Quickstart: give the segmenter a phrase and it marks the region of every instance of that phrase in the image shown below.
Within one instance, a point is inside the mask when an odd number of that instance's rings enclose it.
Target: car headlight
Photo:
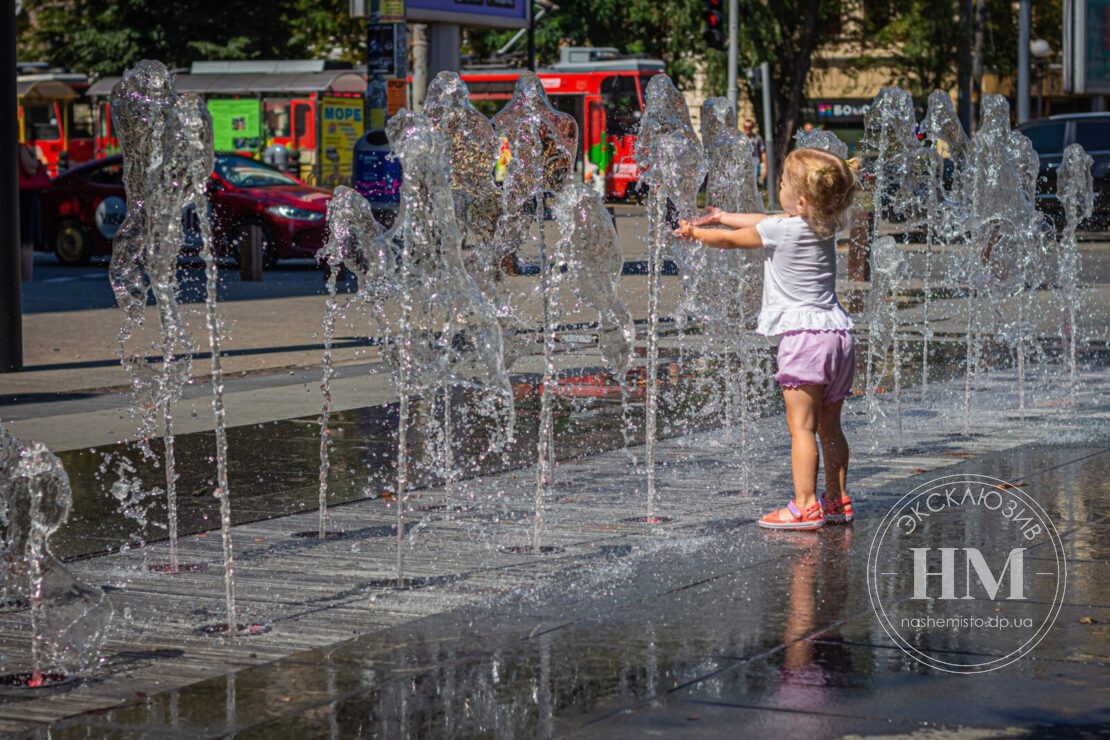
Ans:
[[[320,212],[303,209],[283,204],[267,207],[269,213],[291,220],[316,221],[324,218],[325,214]]]

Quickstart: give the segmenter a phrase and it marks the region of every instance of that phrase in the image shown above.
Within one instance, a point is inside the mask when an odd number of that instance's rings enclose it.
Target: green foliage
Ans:
[[[349,18],[347,0],[193,0],[189,2],[168,2],[156,0],[24,0],[25,10],[36,14],[34,29],[22,22],[18,51],[20,60],[44,60],[56,66],[102,75],[117,74],[143,58],[159,59],[172,68],[188,66],[192,61],[207,59],[271,59],[321,57],[338,50],[341,57],[354,62],[362,58],[362,22]]]
[[[957,68],[955,63],[960,43],[960,27],[958,21],[960,0],[862,0],[862,20],[856,40],[861,52],[852,62],[856,69],[888,68],[891,73],[890,84],[897,84],[908,90],[919,101],[923,101],[934,89],[948,89],[956,86]],[[1001,75],[1013,74],[1016,67],[1018,31],[1017,4],[1007,0],[984,0],[982,4],[981,47],[983,70]],[[1032,38],[1046,38],[1058,49],[1062,36],[1062,4],[1055,0],[1034,0],[1032,6]]]

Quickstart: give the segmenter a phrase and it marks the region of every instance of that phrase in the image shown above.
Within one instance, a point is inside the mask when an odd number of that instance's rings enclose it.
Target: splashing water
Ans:
[[[563,277],[569,282],[578,300],[598,312],[598,349],[621,388],[623,431],[627,438],[629,433],[628,404],[629,387],[628,376],[635,339],[635,328],[631,314],[619,296],[620,277],[623,269],[623,253],[612,218],[599,194],[583,183],[572,183],[565,186],[556,199],[554,211],[562,235],[554,250],[554,262],[565,266],[565,272],[556,273],[556,279]]]
[[[703,310],[700,318],[708,329],[706,339],[714,338],[723,344],[724,373],[724,421],[726,428],[739,430],[740,492],[749,493],[752,473],[749,438],[749,416],[759,391],[767,382],[763,363],[759,361],[759,351],[767,343],[753,331],[762,299],[762,253],[758,250],[727,250],[705,249],[706,273],[699,286],[699,303]],[[701,108],[701,137],[707,153],[708,175],[706,185],[706,204],[728,212],[757,213],[765,210],[757,185],[755,161],[750,141],[736,129],[735,111],[726,98],[709,98]],[[739,358],[738,368],[728,359],[733,355]]]
[[[882,88],[864,117],[864,135],[860,142],[860,156],[864,162],[865,183],[869,181],[873,206],[872,238],[879,239],[885,223],[907,218],[908,200],[905,196],[907,172],[912,156],[919,147],[915,132],[916,119],[911,96],[899,87]],[[879,418],[879,405],[876,396],[881,378],[875,378],[875,362],[878,358],[885,367],[887,351],[898,351],[896,296],[890,289],[900,287],[903,279],[899,272],[905,269],[901,264],[883,265],[883,259],[902,261],[898,249],[878,248],[877,240],[873,245],[870,260],[873,284],[868,298],[870,319],[886,329],[880,336],[872,337],[869,332],[865,379],[870,421],[874,424]],[[900,404],[900,385],[895,377],[897,424],[901,429]],[[900,357],[896,357],[892,364],[896,374],[900,365]],[[879,308],[877,301],[890,301],[890,307]],[[886,280],[886,285],[875,286],[873,282]]]
[[[512,436],[513,405],[511,388],[503,360],[503,339],[496,311],[464,268],[461,251],[462,239],[455,212],[446,159],[447,144],[426,117],[402,109],[387,125],[387,137],[403,168],[401,204],[395,225],[385,239],[402,244],[397,294],[401,304],[401,316],[386,356],[400,397],[397,474],[397,585],[403,584],[404,555],[403,550],[408,467],[406,441],[411,396],[447,383],[468,388],[489,398],[488,412],[504,419],[502,445]]]
[[[551,105],[538,78],[531,72],[524,72],[518,79],[511,102],[493,118],[494,129],[507,139],[512,156],[504,183],[502,216],[497,228],[502,245],[498,251],[507,254],[517,251],[522,245],[529,223],[519,216],[530,207],[535,208],[541,268],[540,281],[543,321],[543,372],[539,391],[541,408],[537,450],[537,477],[533,534],[533,549],[540,551],[539,537],[542,523],[541,508],[554,478],[554,427],[552,415],[552,398],[557,380],[553,358],[555,346],[555,321],[553,267],[553,255],[546,246],[543,228],[547,194],[559,192],[572,173],[577,149],[578,127],[574,117],[555,110]]]
[[[1070,408],[1075,414],[1078,388],[1077,352],[1078,330],[1077,319],[1080,303],[1078,284],[1080,261],[1076,232],[1080,222],[1092,215],[1094,203],[1093,175],[1091,169],[1094,159],[1078,144],[1072,144],[1065,148],[1061,165],[1057,174],[1057,191],[1065,212],[1065,225],[1060,237],[1059,251],[1061,288],[1064,300],[1065,314],[1064,334],[1068,347],[1069,390]]]
[[[49,539],[68,518],[72,507],[72,495],[68,477],[56,456],[40,443],[24,443],[0,427],[0,552],[5,566],[0,571],[0,594],[6,599],[25,599],[30,603],[32,626],[32,685],[42,685],[41,677],[49,671],[60,670],[75,672],[87,670],[97,664],[114,610],[102,589],[80,582],[50,551]]]
[[[124,310],[124,322],[119,332],[117,353],[130,380],[133,406],[142,414],[138,434],[142,454],[151,459],[150,438],[162,435],[164,447],[164,466],[168,516],[170,572],[178,572],[176,474],[172,411],[191,375],[191,357],[196,348],[187,333],[178,302],[177,261],[184,240],[182,209],[184,198],[181,170],[184,164],[174,153],[180,131],[174,127],[173,106],[190,104],[176,96],[173,77],[159,62],[143,61],[125,75],[112,91],[113,118],[124,153],[124,183],[130,208],[114,240],[109,276],[119,306]],[[153,347],[163,355],[160,372],[155,373],[142,354],[130,350],[130,341],[143,323],[146,303],[152,293],[159,313],[161,341]],[[134,511],[140,499],[132,498],[125,505]]]
[[[331,408],[331,382],[333,378],[332,351],[336,320],[347,312],[356,300],[379,307],[390,291],[387,287],[396,269],[396,262],[393,249],[384,243],[382,226],[375,220],[369,202],[357,192],[341,185],[334,192],[327,209],[328,237],[317,258],[328,265],[327,289],[329,295],[322,324],[324,339],[321,388],[323,401],[319,419],[320,433],[319,505],[319,538],[327,537],[327,502],[329,475],[329,424]],[[337,281],[341,270],[347,270],[358,279],[358,290],[354,297],[341,301],[337,295]],[[374,311],[373,315],[381,315],[381,311]]]
[[[167,277],[174,272],[177,251],[183,241],[182,213],[194,208],[203,244],[201,253],[205,263],[206,287],[206,322],[210,348],[217,473],[214,495],[219,499],[225,568],[225,589],[229,633],[237,630],[226,434],[220,344],[221,324],[216,308],[218,275],[214,257],[206,189],[214,164],[211,120],[203,101],[195,94],[176,92],[173,77],[160,62],[145,60],[126,72],[112,92],[113,115],[123,153],[128,202],[134,204],[120,231],[124,239],[113,247],[111,278],[117,299],[131,318],[145,302],[145,272],[151,277],[160,306],[171,306],[176,285]],[[168,316],[175,339],[185,332],[176,311],[163,312],[163,330]],[[126,325],[120,342],[127,340]]]
[[[808,132],[799,130],[794,137],[796,147],[818,149],[830,152],[845,160],[848,158],[848,145],[840,140],[834,132],[821,129],[815,129]]]
[[[704,274],[704,249],[691,249],[678,243],[668,223],[668,211],[676,218],[690,218],[696,208],[696,194],[708,170],[705,153],[693,129],[685,99],[667,76],[662,74],[652,77],[645,92],[645,109],[636,148],[636,159],[641,172],[641,182],[649,188],[648,226],[649,242],[648,270],[649,274],[649,319],[645,405],[645,463],[647,479],[647,522],[655,520],[655,445],[657,434],[658,378],[658,331],[662,259],[666,250],[680,267],[684,299],[676,310],[676,321],[682,322],[695,293],[698,277]]]
[[[498,321],[503,321],[502,341],[507,344],[506,335],[512,335],[511,308],[507,298],[500,294],[501,261],[505,255],[497,252],[494,241],[497,225],[501,216],[502,196],[494,181],[492,174],[500,143],[491,121],[472,106],[468,87],[455,72],[440,72],[429,86],[423,112],[446,142],[450,161],[450,184],[461,238],[474,246],[466,265],[485,297],[497,307],[505,306],[504,312],[498,307]],[[443,415],[441,428],[442,464],[448,503],[453,497],[457,472],[454,455],[452,387],[446,383],[441,389]],[[514,358],[511,354],[503,360],[507,368]]]
[[[456,73],[444,71],[438,74],[428,87],[423,113],[447,142],[450,161],[450,179],[457,220],[463,236],[474,248],[468,267],[485,294],[493,301],[497,296],[498,274],[501,258],[505,256],[495,250],[495,233],[502,211],[502,195],[492,176],[500,141],[491,121],[471,105],[469,89]]]

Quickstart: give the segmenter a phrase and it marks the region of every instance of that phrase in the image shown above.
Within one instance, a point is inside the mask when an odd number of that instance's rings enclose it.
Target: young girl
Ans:
[[[795,497],[785,508],[769,513],[758,521],[759,526],[772,529],[815,530],[827,523],[849,523],[854,518],[851,501],[845,491],[849,449],[840,424],[842,401],[851,394],[855,360],[851,319],[838,302],[835,292],[835,236],[855,193],[855,177],[843,158],[819,149],[798,149],[786,157],[779,197],[786,216],[726,213],[712,207],[692,222],[680,221],[674,235],[720,249],[765,248],[763,298],[756,332],[778,340],[776,379],[784,390],[787,424],[792,438],[791,457]],[[818,455],[815,435],[820,439],[825,465],[826,481],[823,503],[816,499]],[[701,228],[717,225],[728,228]]]

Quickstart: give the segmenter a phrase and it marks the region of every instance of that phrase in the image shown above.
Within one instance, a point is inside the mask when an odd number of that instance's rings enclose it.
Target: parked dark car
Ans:
[[[1110,113],[1082,113],[1062,115],[1026,122],[1016,128],[1030,139],[1040,158],[1040,171],[1038,181],[1038,207],[1052,218],[1058,227],[1064,224],[1063,206],[1057,197],[1056,171],[1061,164],[1064,148],[1073,143],[1079,143],[1093,159],[1092,171],[1095,193],[1094,215],[1080,226],[1086,230],[1104,230],[1110,228]]]
[[[248,228],[255,224],[262,226],[264,265],[271,266],[282,258],[314,256],[326,238],[326,209],[332,195],[331,191],[309,186],[270,166],[238,154],[218,154],[208,188],[214,244],[216,254],[237,257],[239,242],[247,238]],[[110,255],[112,239],[126,216],[126,197],[122,179],[123,171],[122,157],[117,155],[74,168],[53,180],[50,187],[42,192],[43,229],[47,242],[43,247],[54,252],[63,264],[85,264],[93,256]],[[198,248],[195,217],[187,213],[182,215],[186,226],[185,251]]]

